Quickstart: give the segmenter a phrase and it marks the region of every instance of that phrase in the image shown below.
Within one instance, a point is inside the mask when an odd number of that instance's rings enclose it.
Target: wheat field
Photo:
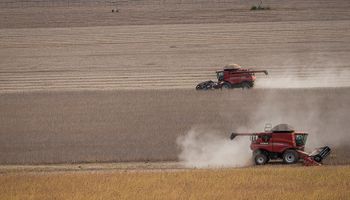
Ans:
[[[289,200],[302,199],[346,200],[350,195],[350,167],[336,167],[264,167],[233,169],[194,170],[178,171],[141,171],[131,172],[127,171],[81,172],[58,172],[44,173],[40,172],[24,173],[10,173],[0,174],[0,199],[70,199],[74,200],[87,199],[235,199],[240,200],[249,199],[253,200],[264,199],[278,199]]]

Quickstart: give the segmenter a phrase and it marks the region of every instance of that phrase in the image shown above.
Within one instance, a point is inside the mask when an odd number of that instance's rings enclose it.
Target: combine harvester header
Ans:
[[[305,152],[304,150],[308,134],[308,133],[296,131],[292,127],[287,124],[280,124],[271,129],[272,126],[269,123],[265,128],[265,132],[251,133],[232,133],[230,137],[231,140],[238,136],[249,136],[251,139],[251,143],[250,147],[253,152],[253,159],[257,165],[263,165],[272,160],[281,159],[287,164],[292,164],[298,162],[300,158],[304,161],[304,165],[309,166],[316,166],[321,165],[323,160],[330,154],[331,150],[328,146],[321,147],[316,149],[310,154]]]

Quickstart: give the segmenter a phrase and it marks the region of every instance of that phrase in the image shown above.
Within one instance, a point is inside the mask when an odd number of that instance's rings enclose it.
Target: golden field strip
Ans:
[[[0,199],[70,199],[74,200],[87,199],[235,199],[239,200],[248,199],[252,200],[263,199],[275,199],[288,200],[303,199],[346,200],[350,197],[350,166],[322,167],[278,167],[260,167],[229,169],[215,169],[205,170],[191,169],[183,171],[108,171],[64,172],[58,172],[46,173],[42,172],[22,173],[0,173]]]

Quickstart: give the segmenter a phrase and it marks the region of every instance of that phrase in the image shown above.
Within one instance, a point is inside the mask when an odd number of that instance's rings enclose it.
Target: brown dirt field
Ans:
[[[237,24],[164,25],[108,27],[24,29],[0,29],[0,87],[0,91],[72,90],[89,89],[158,89],[181,88],[194,88],[197,83],[209,79],[215,79],[215,70],[221,69],[225,63],[236,62],[246,66],[253,66],[257,69],[267,69],[271,74],[267,77],[259,74],[257,87],[285,87],[295,85],[290,78],[298,78],[301,87],[321,86],[326,87],[350,86],[349,58],[350,46],[350,21],[336,21],[322,22],[293,22],[293,26],[288,22],[276,22]]]
[[[79,172],[83,173],[103,172],[140,172],[171,172],[180,171],[191,170],[191,169],[184,167],[181,163],[177,162],[115,162],[107,163],[109,162],[102,163],[100,162],[98,163],[85,163],[55,164],[17,165],[0,165],[0,175],[2,174],[27,173],[37,174],[44,173],[62,173]],[[280,168],[284,165],[279,165]],[[295,166],[300,166],[296,164]]]
[[[267,121],[275,124],[283,122],[292,124],[298,129],[310,132],[308,143],[311,148],[328,144],[332,147],[347,146],[349,139],[348,135],[349,123],[348,103],[350,99],[350,90],[346,88],[332,89],[295,89],[265,90],[259,89],[247,91],[236,90],[225,91],[198,92],[191,90],[160,90],[108,91],[51,92],[17,93],[1,94],[1,111],[0,158],[2,164],[40,163],[85,162],[167,160],[176,160],[179,150],[176,145],[176,137],[185,134],[193,127],[203,127],[220,131],[222,135],[228,136],[233,130],[261,131]],[[348,154],[339,156],[333,163],[348,163],[349,159]],[[345,148],[340,148],[342,153]]]
[[[24,6],[14,3],[0,9],[0,22],[0,92],[16,91],[104,89],[144,89],[193,88],[198,82],[215,78],[214,71],[229,63],[238,63],[244,66],[254,66],[258,69],[267,69],[270,73],[269,77],[260,76],[257,87],[327,87],[350,86],[349,58],[350,46],[350,26],[349,1],[295,1],[291,3],[276,1],[264,2],[275,9],[269,11],[253,12],[249,11],[250,5],[257,2],[240,2],[203,1],[199,4],[184,1],[182,5],[163,2],[158,9],[157,1],[132,1],[121,4],[121,8],[134,9],[116,14],[111,13],[107,5],[102,8],[89,5],[79,5],[69,8],[60,6],[40,7]],[[285,84],[297,76],[298,83]],[[238,9],[232,11],[227,4]],[[125,16],[121,19],[114,19],[120,15]],[[7,9],[17,5],[16,9]],[[200,15],[204,13],[206,17]]]
[[[218,130],[225,135],[236,129],[261,131],[266,122],[279,123],[284,122],[311,133],[309,140],[310,148],[326,144],[333,146],[337,155],[328,161],[332,164],[345,164],[349,162],[348,149],[350,65],[350,1],[305,1],[281,2],[276,0],[264,2],[273,10],[257,12],[248,11],[255,1],[143,1],[124,1],[118,5],[121,13],[111,13],[111,5],[103,1],[83,3],[74,0],[69,6],[62,1],[28,2],[10,0],[0,4],[0,97],[0,164],[27,164],[73,162],[141,161],[176,160],[178,151],[175,141],[178,136],[197,126]],[[214,71],[231,62],[260,69],[267,69],[270,73],[269,77],[259,76],[256,86],[261,89],[246,91],[228,91],[196,92],[192,89],[198,82],[215,78]],[[313,89],[268,89],[273,88],[301,88],[316,87]]]
[[[4,2],[0,2],[0,16],[2,20],[0,22],[0,28],[19,28],[48,27],[86,27],[132,25],[187,24],[226,23],[267,22],[300,21],[323,21],[350,20],[350,15],[349,11],[350,3],[346,0],[336,0],[332,1],[324,0],[311,0],[307,1],[299,0],[290,1],[268,0],[264,1],[264,5],[271,7],[271,10],[259,12],[250,12],[251,5],[257,5],[259,1],[251,0],[244,1],[236,0],[176,0],[172,1],[154,0],[132,0],[116,1],[120,12],[115,14],[110,11],[115,7],[109,3],[114,1],[96,0],[92,1],[72,0],[28,0],[24,1],[18,0],[7,0]],[[66,2],[70,2],[69,6]]]

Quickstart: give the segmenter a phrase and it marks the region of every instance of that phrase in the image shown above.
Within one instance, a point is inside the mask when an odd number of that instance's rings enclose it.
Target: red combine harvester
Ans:
[[[280,124],[271,129],[271,125],[265,127],[265,132],[253,133],[232,133],[229,139],[233,140],[237,136],[251,136],[251,143],[250,147],[253,152],[253,159],[257,165],[262,165],[266,164],[270,160],[282,159],[286,164],[292,164],[298,162],[300,158],[303,160],[305,165],[309,166],[316,165],[321,165],[323,159],[324,159],[330,154],[331,150],[328,146],[321,147],[316,149],[310,154],[304,152],[304,150],[308,134],[304,132],[299,132],[295,131],[292,127],[286,124]]]
[[[215,82],[211,80],[200,83],[196,86],[196,90],[222,89],[223,88],[231,89],[236,88],[248,89],[254,87],[254,82],[256,79],[255,73],[263,73],[266,75],[269,73],[265,70],[256,70],[244,69],[239,66],[240,65],[234,64],[229,64],[231,65],[226,65],[223,70],[219,71],[216,71],[218,82]]]

